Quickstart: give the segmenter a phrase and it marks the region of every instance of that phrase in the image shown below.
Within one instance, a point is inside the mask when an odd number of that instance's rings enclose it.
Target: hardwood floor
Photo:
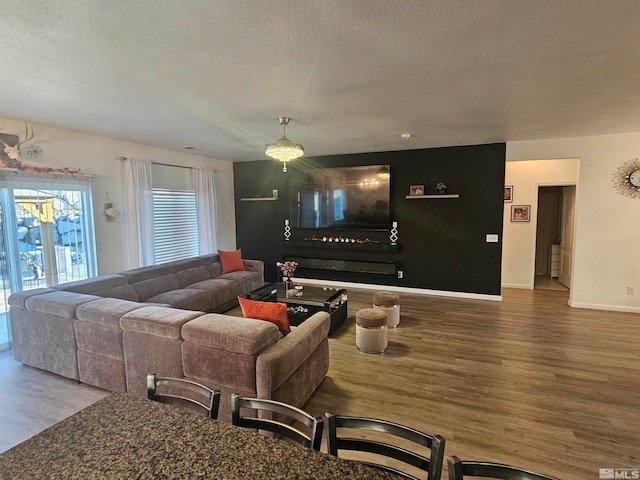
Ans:
[[[445,458],[449,456],[506,463],[566,480],[598,479],[599,468],[640,468],[640,315],[568,308],[568,291],[503,289],[503,302],[460,299],[401,294],[401,326],[389,332],[389,347],[383,355],[361,354],[355,347],[354,315],[357,310],[371,305],[372,291],[349,289],[349,318],[330,340],[331,360],[329,375],[304,408],[315,415],[327,412],[385,418],[446,438]],[[0,452],[104,396],[107,392],[17,364],[7,352],[0,354]]]
[[[21,442],[109,394],[109,392],[31,367],[25,366],[13,359],[13,351],[0,352],[0,453]]]

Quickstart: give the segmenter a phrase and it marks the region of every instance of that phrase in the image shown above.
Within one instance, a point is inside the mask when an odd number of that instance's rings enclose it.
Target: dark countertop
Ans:
[[[101,479],[321,479],[393,479],[398,477],[381,471],[280,440],[265,437],[254,432],[205,418],[174,407],[120,393],[114,393],[0,455],[0,480],[39,479]]]

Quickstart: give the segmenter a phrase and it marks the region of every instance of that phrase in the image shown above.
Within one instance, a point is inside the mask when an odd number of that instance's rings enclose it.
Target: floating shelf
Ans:
[[[244,197],[239,199],[242,201],[274,201],[280,199],[276,197]]]
[[[458,198],[461,196],[458,194],[437,194],[433,195],[419,195],[407,196],[404,198],[413,200],[414,199],[447,199]]]

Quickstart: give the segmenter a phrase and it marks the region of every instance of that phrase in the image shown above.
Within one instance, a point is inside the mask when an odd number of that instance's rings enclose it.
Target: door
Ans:
[[[561,222],[561,247],[559,267],[559,282],[570,289],[571,277],[571,272],[574,238],[575,206],[576,190],[575,186],[563,187]]]
[[[4,178],[0,175],[0,216],[1,220],[0,239],[1,294],[0,299],[0,351],[11,347],[11,335],[7,312],[7,298],[12,293],[86,278],[95,275],[96,268],[90,188],[89,180],[61,180],[53,178],[23,177],[14,174]]]

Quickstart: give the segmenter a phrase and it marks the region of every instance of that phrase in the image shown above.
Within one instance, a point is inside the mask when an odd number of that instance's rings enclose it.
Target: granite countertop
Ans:
[[[0,455],[0,480],[39,479],[89,480],[94,479],[299,479],[393,479],[397,476],[284,441],[265,437],[254,432],[202,417],[174,407],[120,393],[114,393]]]

